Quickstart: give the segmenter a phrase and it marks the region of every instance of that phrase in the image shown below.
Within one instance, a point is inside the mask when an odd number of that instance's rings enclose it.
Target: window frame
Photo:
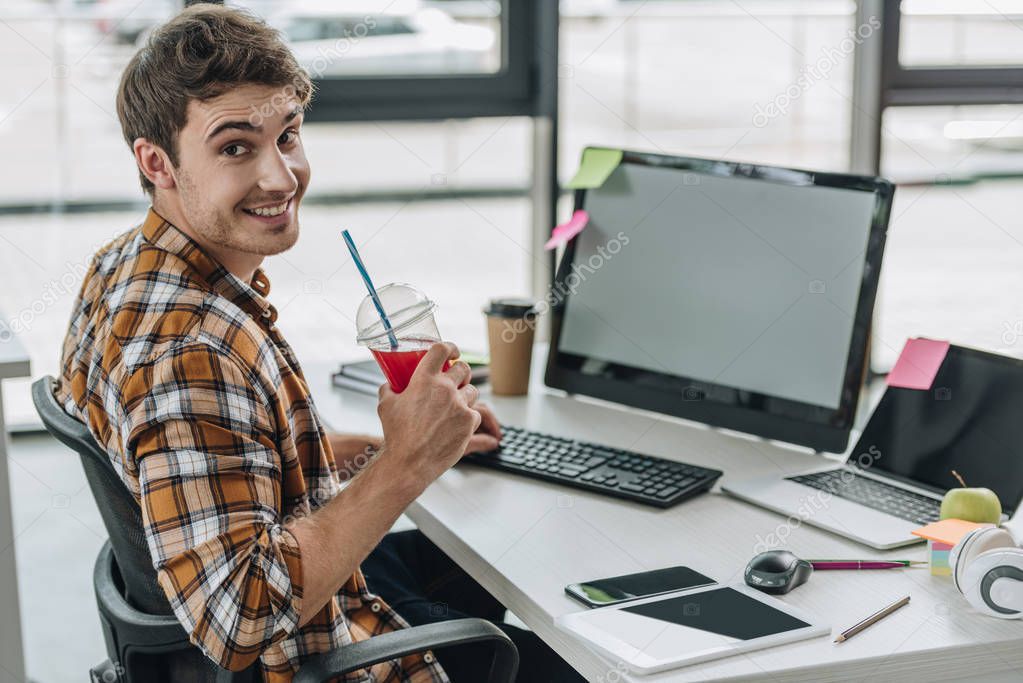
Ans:
[[[536,76],[545,49],[540,41],[530,41],[540,14],[539,4],[543,0],[501,0],[500,42],[501,68],[494,73],[445,74],[408,74],[326,77],[314,79],[318,92],[307,114],[307,122],[346,122],[376,120],[396,121],[454,119],[501,116],[534,116],[546,113],[539,105],[540,89]]]
[[[882,108],[893,106],[924,106],[1023,103],[1023,66],[906,66],[901,63],[899,56],[902,13],[900,0],[885,0],[883,10],[882,59]]]

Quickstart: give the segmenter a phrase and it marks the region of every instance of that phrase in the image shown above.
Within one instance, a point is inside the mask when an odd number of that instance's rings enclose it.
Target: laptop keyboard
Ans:
[[[817,489],[826,491],[840,498],[852,501],[899,518],[923,525],[939,520],[940,501],[902,489],[898,487],[856,474],[848,470],[830,470],[804,475],[793,476],[786,479]]]

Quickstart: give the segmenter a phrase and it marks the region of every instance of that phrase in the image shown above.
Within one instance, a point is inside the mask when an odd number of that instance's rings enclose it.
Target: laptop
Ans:
[[[928,391],[888,386],[845,464],[833,463],[785,477],[776,476],[724,483],[722,488],[729,494],[785,515],[794,515],[808,523],[878,549],[889,549],[922,541],[910,532],[939,518],[941,500],[947,490],[958,485],[951,470],[956,470],[969,486],[993,489],[1003,506],[1003,519],[1014,514],[1023,496],[1023,457],[1019,457],[1023,434],[1023,360],[951,345]]]

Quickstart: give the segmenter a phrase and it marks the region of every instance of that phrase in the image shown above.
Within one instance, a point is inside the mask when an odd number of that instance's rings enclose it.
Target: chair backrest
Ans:
[[[115,565],[107,568],[102,550],[98,561],[97,600],[103,601],[102,595],[108,585],[123,584],[124,599],[135,609],[148,615],[172,615],[172,610],[158,582],[144,534],[140,507],[116,472],[107,454],[97,443],[85,424],[66,413],[53,394],[54,380],[50,375],[33,382],[32,393],[34,405],[46,429],[62,443],[79,454],[89,485],[106,527]],[[182,649],[154,648],[152,656],[146,657],[144,652],[121,663],[125,668],[120,680],[129,682],[170,683],[185,680],[195,683],[250,683],[260,678],[258,662],[245,671],[234,673],[221,669],[188,642],[186,633],[181,629]],[[105,625],[114,631],[105,634],[111,661],[119,661],[125,642],[145,642],[161,639],[163,631],[148,635],[140,632],[151,627],[122,621]]]
[[[99,446],[86,425],[66,413],[53,394],[54,379],[46,375],[32,384],[32,396],[35,407],[46,429],[61,442],[79,454],[91,491],[96,501],[109,536],[114,557],[125,585],[126,597],[135,608],[150,614],[171,614],[172,610],[157,580],[150,553],[144,536],[140,507],[114,469],[106,452]]]

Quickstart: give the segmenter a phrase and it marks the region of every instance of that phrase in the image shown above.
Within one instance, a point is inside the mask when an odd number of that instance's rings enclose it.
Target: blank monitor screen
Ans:
[[[560,345],[562,350],[833,408],[838,408],[875,199],[871,193],[825,187],[811,188],[787,186],[748,178],[701,176],[698,183],[680,185],[675,170],[625,164],[586,202],[591,224],[580,236],[575,261],[582,264],[620,230],[630,240],[567,300]],[[638,222],[635,206],[653,207]],[[618,193],[616,189],[632,186],[634,192]]]
[[[608,367],[629,368],[686,380],[702,387],[700,398],[714,398],[714,386],[733,390],[727,402],[741,404],[758,395],[774,406],[751,405],[752,409],[776,409],[793,416],[780,402],[807,405],[818,422],[833,422],[848,389],[854,327],[860,305],[872,308],[877,272],[865,280],[865,272],[877,266],[866,263],[880,205],[876,188],[824,186],[777,168],[777,178],[741,176],[623,162],[602,186],[584,194],[590,224],[575,238],[571,269],[559,272],[566,295],[558,315],[557,353],[586,359],[576,368],[579,372],[627,379],[627,373],[608,371]]]

